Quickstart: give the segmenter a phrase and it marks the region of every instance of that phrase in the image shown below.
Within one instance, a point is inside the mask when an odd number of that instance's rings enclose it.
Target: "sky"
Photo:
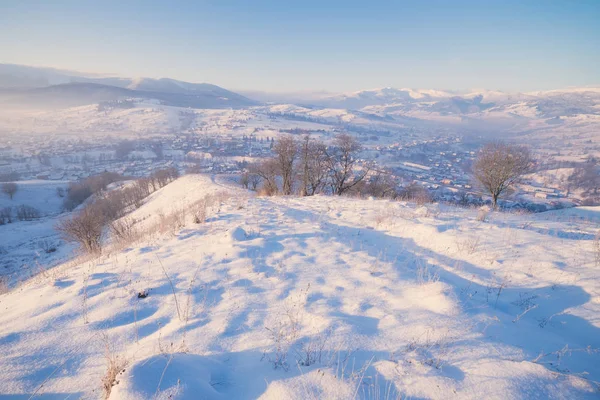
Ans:
[[[231,89],[285,92],[324,90],[338,92],[384,87],[454,89],[481,88],[512,91],[541,90],[600,84],[600,0],[549,0],[405,1],[273,0],[101,1],[84,0],[62,1],[0,0],[0,62],[50,67],[131,77],[167,77],[194,82],[208,82]]]

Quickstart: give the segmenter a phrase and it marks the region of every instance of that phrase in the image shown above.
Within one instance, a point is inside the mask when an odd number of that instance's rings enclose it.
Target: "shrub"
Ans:
[[[118,221],[115,221],[110,224],[110,231],[112,236],[118,243],[125,244],[131,243],[137,237],[137,233],[134,228],[135,220],[129,218],[125,218]]]
[[[12,223],[12,207],[6,207],[1,209],[0,210],[0,225],[4,225],[6,223]]]
[[[422,205],[428,203],[432,201],[430,194],[426,188],[416,183],[413,183],[403,189],[400,193],[400,197],[404,200],[411,201],[417,203],[418,205]]]
[[[105,218],[101,213],[99,213],[91,207],[85,207],[84,209],[72,216],[63,220],[56,226],[56,230],[62,235],[63,239],[69,242],[73,242],[78,243],[85,252],[92,253],[101,253],[101,241]]]
[[[192,205],[190,209],[191,209],[194,222],[194,223],[199,224],[204,223],[206,219],[207,211],[207,202],[206,198],[205,198],[198,201]]]
[[[107,172],[101,174],[89,177],[79,182],[70,183],[67,192],[67,196],[63,202],[63,206],[67,211],[71,211],[81,204],[92,195],[105,190],[108,185],[114,182],[124,179],[120,174]]]
[[[43,240],[39,242],[38,243],[38,247],[42,250],[47,254],[54,253],[57,249],[56,245],[52,242],[48,240]]]
[[[33,207],[26,205],[19,205],[16,210],[17,218],[21,221],[29,221],[31,220],[40,218],[40,214],[38,210]]]

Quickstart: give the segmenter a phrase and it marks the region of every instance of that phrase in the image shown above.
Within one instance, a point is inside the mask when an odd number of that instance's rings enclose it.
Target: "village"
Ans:
[[[257,129],[248,135],[199,133],[188,129],[180,133],[154,134],[142,139],[122,140],[116,135],[87,135],[85,139],[72,135],[48,135],[43,138],[36,135],[6,135],[0,146],[0,181],[32,180],[74,181],[105,172],[112,172],[131,177],[145,177],[160,169],[174,167],[181,172],[196,172],[212,174],[240,174],[252,162],[271,155],[276,136],[266,136]],[[434,200],[467,205],[480,205],[486,202],[486,195],[475,187],[469,169],[478,149],[477,144],[463,141],[458,135],[440,134],[436,136],[420,137],[416,135],[394,135],[395,140],[382,145],[373,140],[373,136],[356,133],[363,146],[363,162],[374,162],[378,169],[383,170],[395,177],[399,188],[412,184],[421,185],[430,192]],[[511,197],[503,202],[504,207],[528,208],[535,211],[572,205],[578,199],[570,198],[568,189],[558,186],[543,185],[533,180],[526,180]],[[278,134],[290,134],[298,137],[308,133],[318,136],[324,132],[296,129],[282,129]]]

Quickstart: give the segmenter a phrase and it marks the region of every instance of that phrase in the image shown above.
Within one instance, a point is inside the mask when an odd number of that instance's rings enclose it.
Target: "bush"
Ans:
[[[0,210],[0,225],[4,225],[6,223],[12,223],[12,207],[6,207],[1,209]]]
[[[88,198],[93,195],[105,190],[108,185],[114,182],[125,179],[120,174],[108,172],[89,177],[79,182],[70,183],[67,192],[67,196],[63,202],[63,206],[67,211],[71,211],[84,202]]]
[[[137,232],[134,228],[135,220],[127,218],[125,218],[118,221],[115,221],[110,224],[110,229],[111,235],[115,241],[121,244],[128,244],[134,241],[137,236]]]
[[[40,218],[40,214],[38,210],[33,207],[26,205],[21,205],[16,208],[17,218],[21,221],[29,221],[31,220]]]
[[[71,242],[78,243],[83,250],[89,253],[101,253],[101,242],[105,219],[104,216],[92,207],[85,207],[84,209],[72,216],[61,221],[55,228],[67,242]]]
[[[53,253],[57,250],[57,246],[52,242],[48,240],[43,240],[39,242],[38,243],[38,247],[42,250],[47,254]]]
[[[419,205],[421,205],[432,202],[431,196],[428,190],[424,187],[418,184],[414,183],[401,190],[400,194],[400,198],[404,200],[411,201],[416,203]]]

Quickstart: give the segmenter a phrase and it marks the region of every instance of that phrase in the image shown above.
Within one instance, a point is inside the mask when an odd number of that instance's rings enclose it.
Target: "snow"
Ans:
[[[130,217],[146,221],[171,208],[187,207],[207,195],[226,191],[219,205],[211,208],[205,224],[188,223],[176,234],[152,234],[125,249],[108,251],[98,259],[74,261],[52,268],[0,297],[0,396],[29,398],[33,393],[42,398],[102,398],[101,380],[106,371],[105,353],[127,361],[112,390],[110,399],[206,399],[407,398],[597,398],[600,378],[600,285],[594,263],[593,242],[600,219],[600,208],[588,207],[537,214],[489,213],[485,222],[477,220],[478,210],[387,201],[317,196],[309,198],[278,197],[261,198],[209,176],[185,176],[152,194]],[[137,294],[146,289],[149,296],[139,299]]]
[[[17,181],[18,189],[12,200],[4,193],[0,193],[0,208],[9,207],[17,207],[21,205],[27,205],[35,208],[43,215],[55,215],[61,212],[63,200],[57,193],[57,188],[62,188],[66,190],[69,182],[64,181],[27,180],[29,181]]]

